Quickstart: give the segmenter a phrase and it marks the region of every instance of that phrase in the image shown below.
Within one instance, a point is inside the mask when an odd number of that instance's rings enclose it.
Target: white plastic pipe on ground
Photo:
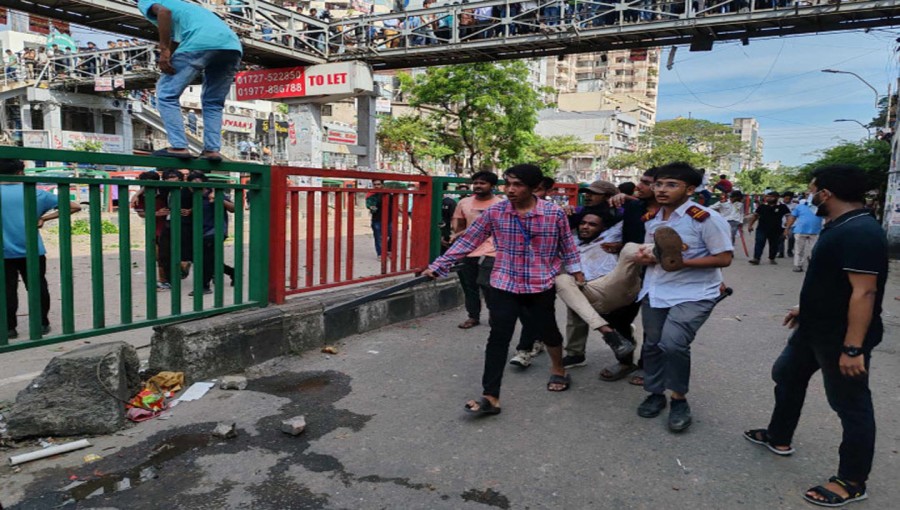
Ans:
[[[36,460],[89,447],[92,445],[87,439],[80,440],[60,445],[53,446],[32,452],[9,457],[10,465],[14,466]]]

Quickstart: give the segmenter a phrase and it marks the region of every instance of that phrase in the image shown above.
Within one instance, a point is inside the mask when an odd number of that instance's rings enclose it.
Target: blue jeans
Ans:
[[[371,223],[373,231],[376,254],[380,257],[382,252],[382,248],[381,244],[382,240],[382,224],[380,220],[377,221],[373,219]],[[388,251],[392,244],[393,225],[389,222],[388,226],[387,241]]]
[[[240,63],[241,53],[235,50],[210,50],[191,52],[177,52],[172,56],[171,64],[175,71],[174,75],[163,74],[158,81],[157,88],[158,110],[165,126],[170,146],[177,149],[184,149],[189,146],[185,133],[180,103],[180,97],[183,92],[197,77],[202,71],[203,75],[201,99],[204,128],[204,151],[217,152],[221,149],[221,135],[222,113],[226,97],[232,84]]]

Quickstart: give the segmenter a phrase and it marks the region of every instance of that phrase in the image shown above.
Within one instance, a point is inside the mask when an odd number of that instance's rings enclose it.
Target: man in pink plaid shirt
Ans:
[[[556,324],[555,309],[556,292],[553,281],[563,268],[580,284],[584,284],[579,255],[564,211],[550,202],[538,199],[532,194],[543,178],[540,169],[533,165],[522,164],[511,167],[505,173],[507,200],[488,208],[466,231],[445,254],[435,260],[423,274],[431,277],[446,276],[453,265],[493,235],[497,255],[491,278],[490,297],[485,301],[489,304],[491,329],[486,348],[483,378],[483,398],[466,402],[465,410],[477,414],[500,414],[499,402],[500,388],[510,342],[518,319],[544,340],[552,362],[550,379],[547,385],[548,391],[566,391],[571,382],[562,364],[562,336]]]

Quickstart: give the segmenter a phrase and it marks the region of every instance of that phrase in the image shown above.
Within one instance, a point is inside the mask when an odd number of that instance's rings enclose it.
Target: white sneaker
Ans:
[[[517,353],[510,359],[509,363],[512,365],[518,366],[522,368],[528,368],[532,363],[532,356],[530,351],[517,351]]]
[[[530,356],[533,358],[544,352],[545,348],[545,346],[543,342],[539,341],[535,341],[535,342],[531,351],[530,352]]]

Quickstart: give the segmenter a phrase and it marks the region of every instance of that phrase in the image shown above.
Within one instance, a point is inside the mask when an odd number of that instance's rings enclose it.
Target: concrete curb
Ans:
[[[349,336],[461,306],[465,300],[457,279],[452,279],[421,285],[391,297],[325,316],[323,312],[326,306],[347,301],[374,291],[387,285],[383,283],[356,287],[350,290],[334,291],[327,294],[294,299],[285,304],[238,312],[187,322],[155,327],[152,339],[149,366],[151,370],[182,371],[190,382],[243,371],[250,366],[287,354],[299,354]]]

